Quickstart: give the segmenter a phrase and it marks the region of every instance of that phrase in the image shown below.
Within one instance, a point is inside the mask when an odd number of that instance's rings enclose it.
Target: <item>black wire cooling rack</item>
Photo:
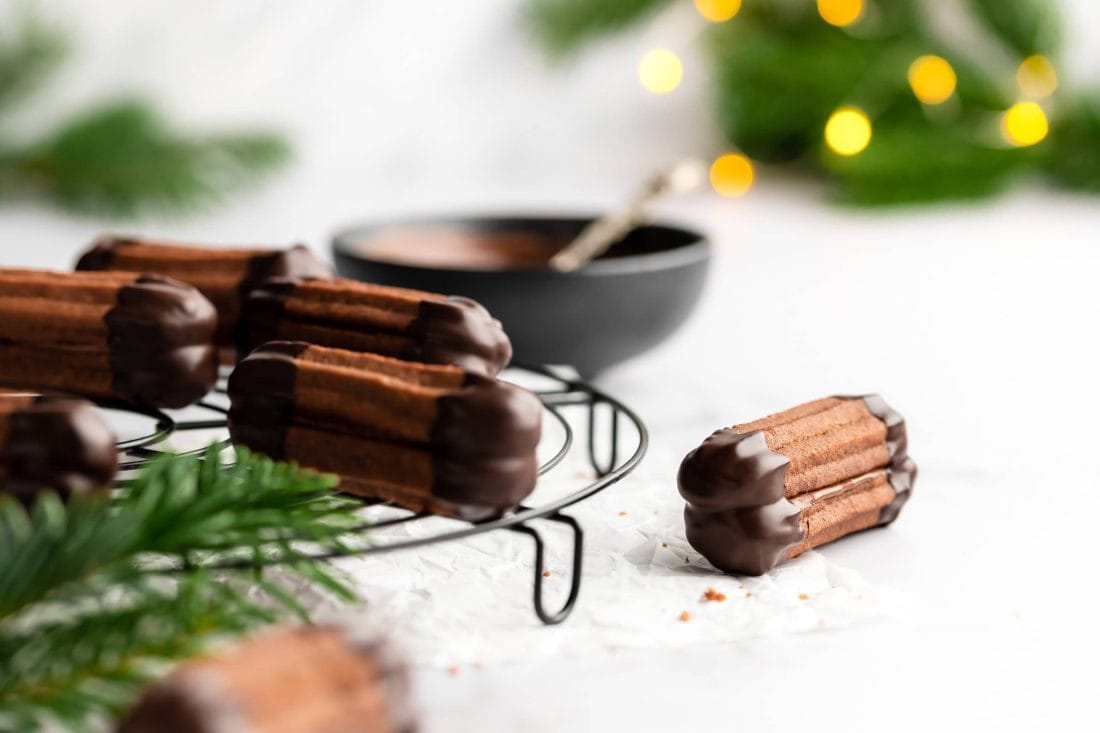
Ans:
[[[563,511],[620,481],[638,466],[648,447],[648,433],[643,422],[632,409],[582,380],[570,378],[546,366],[512,365],[511,374],[541,380],[546,386],[530,388],[541,399],[546,415],[561,428],[558,447],[539,467],[540,478],[555,469],[568,457],[577,443],[569,414],[583,413],[580,423],[586,426],[585,450],[596,479],[537,505],[524,505],[498,519],[476,522],[448,519],[449,528],[414,537],[394,536],[395,528],[433,516],[414,513],[391,506],[393,516],[365,524],[352,530],[369,534],[370,545],[348,551],[319,555],[322,559],[390,553],[458,540],[503,529],[532,537],[534,547],[533,604],[536,615],[545,625],[559,624],[569,616],[578,599],[584,570],[583,544],[584,531],[578,520]],[[190,431],[224,430],[226,425],[227,406],[217,403],[224,395],[224,387],[219,387],[214,394],[188,410],[203,416],[196,418],[175,418],[158,409],[105,406],[149,418],[153,427],[148,431],[119,442],[120,470],[130,471],[143,467],[149,460],[163,452],[161,448],[167,439]],[[543,520],[566,526],[572,533],[572,569],[568,594],[562,606],[553,612],[545,609],[543,564],[546,542],[533,522]],[[195,455],[205,452],[205,446],[182,452]],[[387,502],[367,502],[363,505],[387,505]],[[222,445],[228,447],[228,437],[220,437]],[[624,422],[633,429],[624,431]]]

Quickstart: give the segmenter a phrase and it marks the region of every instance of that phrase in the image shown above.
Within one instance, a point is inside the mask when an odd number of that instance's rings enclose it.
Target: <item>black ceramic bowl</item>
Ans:
[[[638,228],[603,257],[572,273],[549,270],[544,260],[575,237],[591,219],[539,217],[456,217],[394,221],[352,228],[334,236],[333,246],[336,269],[342,276],[377,283],[471,297],[486,306],[503,324],[513,344],[516,361],[543,364],[569,364],[586,377],[646,351],[668,337],[684,322],[699,300],[710,259],[710,245],[699,233],[678,227],[655,224]]]

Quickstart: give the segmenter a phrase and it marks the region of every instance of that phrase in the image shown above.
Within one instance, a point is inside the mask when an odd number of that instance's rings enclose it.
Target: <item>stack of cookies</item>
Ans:
[[[80,257],[75,273],[0,269],[0,387],[66,392],[94,399],[176,409],[198,401],[215,385],[219,361],[240,357],[230,381],[230,431],[235,444],[342,476],[342,490],[412,509],[475,520],[495,516],[515,507],[534,487],[537,473],[536,448],[540,436],[541,402],[533,395],[495,377],[511,358],[511,345],[500,324],[481,305],[469,299],[337,279],[304,248],[213,249],[132,239],[102,238]]]
[[[541,402],[532,394],[509,383],[454,365],[432,365],[298,342],[269,342],[257,348],[238,365],[229,379],[230,412],[229,423],[232,440],[265,454],[342,475],[341,490],[359,495],[387,500],[409,509],[477,520],[495,516],[517,505],[533,489],[537,475],[536,449],[540,435]]]

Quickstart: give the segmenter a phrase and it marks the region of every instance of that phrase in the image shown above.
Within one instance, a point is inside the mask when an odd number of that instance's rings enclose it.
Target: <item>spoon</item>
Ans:
[[[700,159],[691,158],[680,161],[661,171],[649,180],[634,198],[623,208],[599,218],[587,225],[576,238],[553,256],[549,261],[550,268],[558,271],[567,272],[577,270],[598,257],[636,228],[647,220],[650,207],[658,199],[669,194],[684,193],[699,187],[706,179],[707,171],[706,163]]]

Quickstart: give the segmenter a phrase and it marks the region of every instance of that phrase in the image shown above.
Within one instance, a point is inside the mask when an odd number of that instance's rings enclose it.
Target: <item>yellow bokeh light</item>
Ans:
[[[817,0],[817,9],[822,18],[831,25],[842,27],[850,25],[858,20],[862,15],[864,8],[864,0]]]
[[[698,12],[707,20],[713,22],[724,22],[734,17],[740,9],[742,4],[741,0],[694,0],[694,4]]]
[[[751,161],[741,153],[726,153],[715,159],[710,168],[710,181],[713,188],[718,194],[728,197],[738,197],[748,192],[754,182],[754,169]]]
[[[845,107],[837,110],[831,115],[825,127],[825,141],[829,148],[838,154],[845,156],[853,156],[863,151],[869,145],[872,135],[872,127],[870,119],[862,110],[854,107]]]
[[[1016,146],[1027,146],[1034,145],[1040,142],[1048,135],[1049,125],[1045,112],[1037,103],[1028,101],[1016,103],[1005,112],[1002,121],[1002,131],[1007,141]]]
[[[667,49],[654,49],[643,56],[638,66],[638,76],[641,83],[648,91],[657,94],[664,94],[675,90],[680,84],[683,74],[683,68],[680,58],[673,52]]]
[[[930,105],[940,104],[948,100],[954,92],[957,84],[957,77],[950,63],[943,58],[935,55],[926,55],[918,58],[910,66],[908,72],[908,80],[914,94],[922,103]]]
[[[1045,55],[1037,54],[1024,59],[1020,64],[1017,70],[1017,81],[1020,89],[1025,96],[1035,98],[1042,98],[1051,95],[1057,88],[1059,82],[1057,72],[1051,61]]]

